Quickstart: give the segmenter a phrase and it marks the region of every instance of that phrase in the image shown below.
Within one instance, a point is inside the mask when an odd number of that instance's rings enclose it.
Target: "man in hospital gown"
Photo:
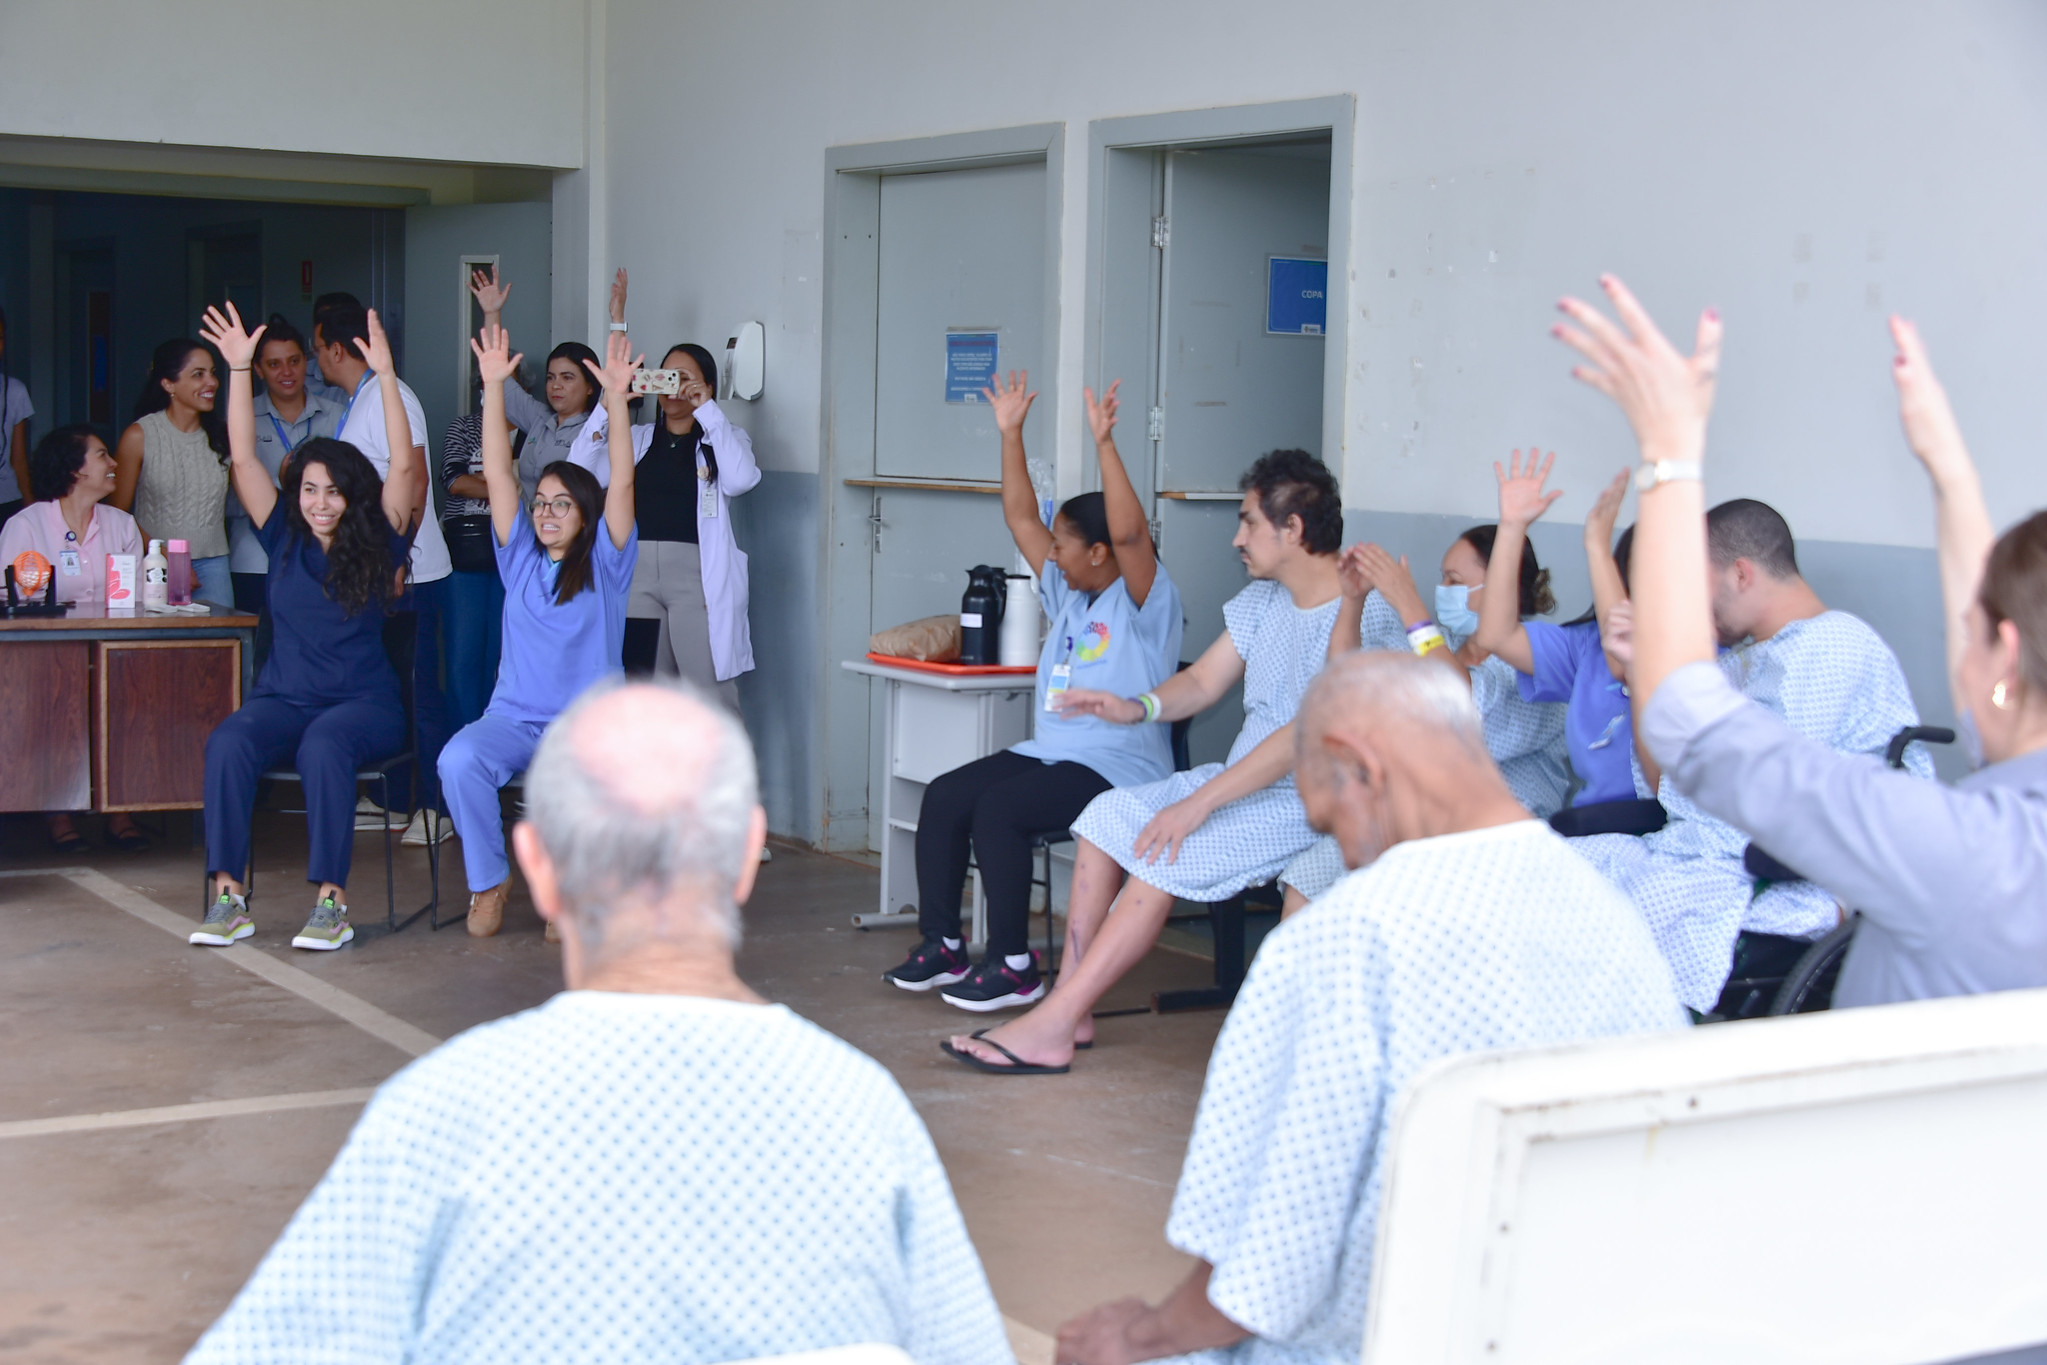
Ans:
[[[563,924],[566,992],[539,1008],[465,1032],[382,1085],[342,1151],[233,1304],[187,1358],[194,1362],[708,1362],[875,1342],[899,1345],[922,1365],[1008,1365],[1013,1360],[995,1304],[928,1135],[902,1091],[877,1063],[780,1006],[762,1002],[733,974],[732,953],[764,830],[748,738],[723,708],[663,687],[635,686],[587,696],[552,725],[529,769],[530,820],[513,838],[537,907]],[[216,1153],[221,1177],[234,1180],[234,1151]]]
[[[1850,613],[1828,610],[1798,572],[1790,529],[1773,509],[1749,499],[1712,508],[1707,517],[1715,627],[1725,648],[1718,660],[1732,683],[1809,739],[1879,762],[1896,732],[1920,721],[1898,660],[1875,630]],[[1736,937],[1743,931],[1811,940],[1833,929],[1842,911],[1830,893],[1804,880],[1759,885],[1742,863],[1749,836],[1705,814],[1666,781],[1656,791],[1670,819],[1664,829],[1646,836],[1596,835],[1571,843],[1636,901],[1671,966],[1684,1004],[1702,1013],[1713,1009],[1730,974]],[[1922,746],[1906,755],[1907,769],[1930,778],[1933,768]],[[1798,849],[1766,847],[1769,853],[1796,869]],[[1638,790],[1650,794],[1637,764]]]
[[[1219,1365],[1352,1365],[1361,1354],[1389,1127],[1399,1090],[1433,1060],[1470,1051],[1537,1046],[1685,1025],[1666,967],[1635,910],[1512,795],[1489,756],[1468,687],[1449,668],[1405,654],[1356,653],[1331,666],[1312,688],[1301,713],[1298,784],[1314,825],[1334,834],[1355,871],[1267,937],[1218,1039],[1165,1237],[1199,1262],[1184,1283],[1156,1308],[1131,1299],[1101,1307],[1061,1328],[1057,1360],[1085,1365],[1199,1353]]]

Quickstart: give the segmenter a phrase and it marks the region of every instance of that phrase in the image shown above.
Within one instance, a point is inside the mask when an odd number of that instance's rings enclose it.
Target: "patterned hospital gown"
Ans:
[[[1664,829],[1646,836],[1599,835],[1571,840],[1572,845],[1631,895],[1674,970],[1683,1003],[1702,1012],[1712,1009],[1730,974],[1735,937],[1743,930],[1815,939],[1835,926],[1839,911],[1832,895],[1810,882],[1774,883],[1759,895],[1741,860],[1750,836],[1700,811],[1666,779],[1657,793],[1670,818]],[[1918,723],[1918,714],[1899,663],[1877,632],[1851,613],[1832,611],[1789,624],[1765,641],[1753,641],[1722,653],[1718,660],[1732,683],[1805,736],[1840,752],[1881,757],[1895,732]],[[1907,751],[1907,770],[1931,778],[1932,763],[1920,745]],[[1797,849],[1769,849],[1795,868]],[[1638,790],[1647,791],[1637,763]]]
[[[1362,1348],[1390,1121],[1399,1092],[1417,1072],[1440,1057],[1485,1050],[1529,1047],[1685,1026],[1667,968],[1633,908],[1541,822],[1528,821],[1397,845],[1274,931],[1261,947],[1215,1046],[1167,1229],[1170,1244],[1214,1266],[1207,1297],[1226,1316],[1255,1335],[1234,1347],[1184,1358],[1219,1365],[1355,1365]]]
[[[1488,749],[1516,798],[1536,816],[1546,819],[1564,806],[1572,783],[1565,733],[1566,705],[1528,702],[1521,699],[1515,670],[1503,660],[1493,657],[1469,672],[1474,702],[1480,714]],[[1341,853],[1333,838],[1324,836],[1298,855],[1282,872],[1280,880],[1312,901],[1345,874]],[[1410,645],[1400,616],[1375,589],[1366,599],[1361,621],[1361,649],[1408,652]]]
[[[334,1164],[188,1362],[710,1362],[871,1342],[898,1344],[921,1364],[1008,1365],[1014,1360],[992,1295],[927,1132],[902,1091],[879,1064],[784,1008],[691,997],[569,991],[539,1008],[465,1032],[380,1086]]]
[[[1243,698],[1246,718],[1225,764],[1207,764],[1157,782],[1109,791],[1093,800],[1072,827],[1075,834],[1102,849],[1139,880],[1183,899],[1210,903],[1225,900],[1247,887],[1269,882],[1314,839],[1291,775],[1215,811],[1180,847],[1176,861],[1142,862],[1133,851],[1138,834],[1158,812],[1192,793],[1291,721],[1310,682],[1326,663],[1328,644],[1341,598],[1304,611],[1295,605],[1288,590],[1274,581],[1255,581],[1224,605],[1225,628],[1245,665]]]

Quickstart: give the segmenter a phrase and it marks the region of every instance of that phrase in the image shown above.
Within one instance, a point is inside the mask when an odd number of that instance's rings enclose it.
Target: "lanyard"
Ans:
[[[288,430],[274,411],[267,414],[274,428],[288,455],[294,451],[296,445]],[[310,419],[302,418],[308,424],[308,436],[310,436]]]
[[[374,375],[374,371],[365,374],[351,394],[349,400],[335,429],[338,438],[345,430],[354,405],[362,390]]]

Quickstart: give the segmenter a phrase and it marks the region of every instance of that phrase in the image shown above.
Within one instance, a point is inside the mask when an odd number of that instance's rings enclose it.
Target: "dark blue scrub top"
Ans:
[[[325,707],[356,699],[386,697],[397,705],[400,685],[383,646],[384,611],[376,599],[351,615],[326,592],[327,555],[310,535],[294,536],[281,502],[254,532],[269,558],[265,595],[273,624],[273,647],[254,688],[254,695],[279,697],[303,706]],[[380,507],[371,514],[388,533],[387,552],[394,569],[407,563],[411,537],[389,529]]]

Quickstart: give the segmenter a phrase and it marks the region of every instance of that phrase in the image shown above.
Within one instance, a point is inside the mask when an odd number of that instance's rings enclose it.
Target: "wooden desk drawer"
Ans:
[[[236,640],[154,640],[129,642],[96,642],[94,747],[97,767],[98,808],[104,811],[198,808],[204,805],[204,748],[210,732],[241,704],[241,643]]]
[[[0,654],[0,734],[0,811],[68,811],[89,809],[92,803],[90,752],[90,701],[91,645],[83,641],[36,641],[9,638]]]

